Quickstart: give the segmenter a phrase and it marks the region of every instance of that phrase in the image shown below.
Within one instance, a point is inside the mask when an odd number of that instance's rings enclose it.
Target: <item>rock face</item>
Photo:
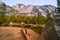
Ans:
[[[52,40],[58,40],[55,34],[51,34],[49,31],[49,33],[45,33],[47,32],[43,30],[42,31],[41,33],[33,31],[32,29],[23,28],[13,27],[0,27],[0,40],[48,40],[46,39]],[[52,30],[51,32],[53,33]],[[47,37],[47,35],[48,35],[48,36]],[[50,38],[51,39],[49,39],[49,38]],[[53,38],[54,39],[52,39],[52,38]]]
[[[0,40],[44,40],[42,38],[44,37],[40,37],[42,36],[38,33],[30,29],[21,28],[13,27],[0,27]]]
[[[39,4],[39,6],[35,5],[27,5],[27,6],[23,4],[18,4],[14,5],[11,7],[7,5],[6,6],[6,14],[4,14],[9,16],[14,14],[15,12],[17,16],[18,14],[19,16],[23,15],[26,16],[24,15],[29,16],[37,16],[38,15],[38,11],[41,12],[42,16],[46,17],[47,13],[47,9],[50,13],[53,11],[55,11],[55,6],[49,5],[40,6]],[[4,3],[2,2],[0,2],[0,7],[0,11],[2,11],[2,8],[1,7],[2,7]]]
[[[45,26],[43,31],[45,32],[45,37],[47,37],[46,40],[59,40],[59,38],[56,31],[54,27],[53,19],[49,19]]]
[[[31,15],[32,14],[36,16],[38,13],[38,11],[41,12],[42,16],[46,17],[47,13],[47,9],[50,13],[53,11],[55,11],[55,7],[51,5],[38,6],[34,5],[27,5],[27,6],[23,4],[16,4],[18,5],[13,5],[13,7],[12,8],[16,10],[20,13],[27,13]]]

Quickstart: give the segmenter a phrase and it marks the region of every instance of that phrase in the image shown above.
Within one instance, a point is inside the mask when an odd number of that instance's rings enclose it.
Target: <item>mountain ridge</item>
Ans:
[[[52,11],[55,11],[55,6],[49,5],[38,6],[34,5],[27,5],[27,6],[23,4],[16,4],[18,5],[13,5],[12,8],[16,10],[20,13],[34,13],[35,17],[36,16],[38,12],[42,12],[40,13],[44,16],[48,15],[47,14],[47,10],[48,10],[50,14]],[[31,17],[31,14],[30,15]]]
[[[7,4],[6,9],[7,12],[6,15],[13,15],[13,13],[17,11],[16,15],[22,16],[20,15],[31,16],[37,16],[39,11],[40,13],[41,11],[42,16],[46,17],[47,13],[47,10],[50,12],[48,13],[55,12],[55,8],[57,7],[50,5],[45,5],[41,6],[37,5],[39,6],[33,5],[29,5],[19,4],[15,4],[17,5],[9,6]],[[5,3],[1,2],[0,5],[3,5]],[[0,7],[0,9],[1,9],[1,8]]]

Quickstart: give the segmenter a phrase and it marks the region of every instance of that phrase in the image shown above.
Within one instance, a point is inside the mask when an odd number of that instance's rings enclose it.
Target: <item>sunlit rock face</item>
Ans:
[[[52,11],[55,11],[55,7],[51,5],[46,5],[42,6],[38,5],[40,6],[34,5],[27,5],[21,4],[17,4],[15,5],[11,6],[13,7],[6,5],[6,13],[7,11],[6,15],[13,15],[13,12],[14,14],[17,10],[19,12],[15,15],[21,15],[22,13],[22,15],[26,14],[27,17],[27,15],[30,16],[37,16],[39,11],[40,13],[41,11],[42,16],[46,17],[47,13],[47,9],[48,10],[50,14]],[[2,11],[2,8],[1,7],[2,7],[4,3],[2,2],[0,2],[0,7],[0,11]]]
[[[44,29],[40,30],[40,32],[37,32],[31,29],[28,29],[28,28],[19,28],[19,27],[0,27],[0,40],[47,40],[48,39],[48,40],[58,40],[58,38],[56,36],[55,32],[47,28],[47,29],[45,28]],[[47,30],[48,29],[48,30]],[[53,30],[54,30],[54,29]],[[50,30],[50,31],[49,30]]]
[[[36,32],[31,29],[20,28],[14,27],[1,27],[0,30],[0,40],[41,40],[45,39],[37,32]],[[42,39],[42,38],[43,38],[43,39]]]
[[[51,5],[38,6],[36,5],[27,5],[27,6],[23,4],[16,4],[18,5],[13,5],[13,7],[12,8],[16,10],[18,10],[19,13],[30,13],[31,16],[32,12],[35,16],[38,14],[38,11],[41,12],[41,13],[45,18],[47,14],[47,10],[48,10],[50,14],[52,11],[55,11],[55,7]]]

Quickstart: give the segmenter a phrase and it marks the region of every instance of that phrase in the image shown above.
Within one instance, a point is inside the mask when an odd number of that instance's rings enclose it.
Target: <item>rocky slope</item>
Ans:
[[[16,15],[22,16],[20,15],[31,16],[37,16],[39,11],[40,13],[41,11],[42,16],[46,17],[47,13],[47,9],[48,10],[50,14],[52,11],[55,11],[55,7],[51,5],[37,6],[39,5],[27,5],[27,6],[23,4],[18,4],[14,5],[11,7],[7,5],[6,6],[6,13],[7,11],[6,15],[13,15],[13,13],[18,12]],[[0,2],[0,4],[2,7],[4,3],[2,2]],[[0,7],[1,10],[0,11],[2,10]]]
[[[47,10],[51,13],[53,11],[55,11],[55,7],[51,5],[38,6],[36,5],[27,5],[27,6],[23,4],[16,4],[18,5],[13,5],[13,9],[18,10],[19,13],[29,13],[31,16],[31,14],[36,15],[38,14],[38,11],[41,12],[42,15],[45,16],[47,15]]]
[[[0,27],[0,40],[43,40],[45,38],[41,37],[43,36],[38,33],[30,29],[21,28],[15,27]]]
[[[19,28],[19,27],[0,27],[0,40],[47,40],[48,38],[49,40],[59,40],[57,39],[55,32],[52,32],[52,30],[50,30],[51,32],[49,32],[47,33],[47,29],[44,28],[43,30],[41,30],[42,31],[41,33],[37,32],[31,29],[28,29],[28,28]],[[48,30],[49,30],[49,29]],[[54,29],[53,30],[54,30]]]

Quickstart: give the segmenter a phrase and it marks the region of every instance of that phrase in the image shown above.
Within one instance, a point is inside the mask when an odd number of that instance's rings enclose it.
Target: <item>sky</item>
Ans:
[[[15,5],[19,3],[19,4],[30,5],[50,5],[57,6],[57,0],[2,0],[3,3],[4,1],[7,5],[11,5],[9,6]]]

